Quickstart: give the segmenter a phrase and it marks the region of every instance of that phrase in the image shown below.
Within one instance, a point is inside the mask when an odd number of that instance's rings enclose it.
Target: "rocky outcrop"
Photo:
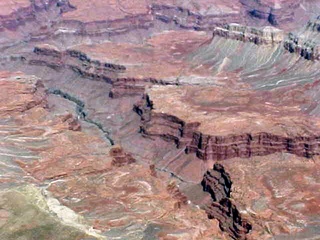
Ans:
[[[220,136],[209,136],[195,131],[191,143],[187,148],[187,153],[196,153],[198,157],[205,160],[212,159],[216,159],[221,160],[236,157],[240,157],[247,158],[253,156],[262,156],[278,152],[286,152],[300,156],[309,158],[316,155],[319,155],[320,151],[320,138],[316,136],[305,137],[301,136],[291,137],[285,137],[271,134],[264,132],[253,134],[249,134]]]
[[[213,170],[211,170],[207,171],[201,183],[202,186],[204,191],[210,193],[211,197],[213,200],[218,202],[224,198],[230,198],[231,189],[232,183],[231,179],[229,175],[221,164],[215,164]]]
[[[262,132],[252,134],[250,133],[245,133],[238,135],[232,134],[221,136],[207,135],[198,131],[199,122],[188,123],[172,115],[152,111],[153,104],[148,95],[145,95],[142,101],[138,103],[134,107],[134,111],[141,116],[141,122],[140,131],[143,135],[151,137],[159,137],[167,141],[174,141],[178,148],[185,148],[186,153],[194,153],[199,158],[203,160],[223,160],[236,157],[247,158],[254,156],[263,156],[278,152],[285,152],[297,155],[302,157],[311,158],[316,155],[320,155],[320,136],[283,136]]]
[[[117,73],[123,72],[127,69],[126,68],[125,66],[111,63],[102,63],[101,61],[97,60],[93,60],[89,58],[86,54],[76,50],[67,50],[66,53],[66,55],[76,59],[84,63],[84,64],[88,64],[88,67],[94,67],[92,66],[98,67],[102,67],[97,69],[98,70],[104,69],[110,71],[119,72]]]
[[[246,235],[252,230],[251,224],[246,220],[242,219],[241,215],[236,206],[231,199],[227,198],[223,198],[220,202],[213,202],[206,207],[206,211],[209,218],[213,219],[217,219],[219,221],[220,225],[219,225],[222,230],[227,232],[232,238],[237,239],[247,239]]]
[[[66,12],[72,10],[74,7],[70,4],[68,0],[51,0],[47,1],[30,1],[30,5],[26,7],[22,7],[8,15],[4,15],[0,16],[0,31],[4,31],[6,29],[12,30],[16,30],[19,26],[24,25],[28,22],[35,21],[37,20],[37,14],[43,12],[43,11],[47,11],[53,7],[58,8],[60,13]]]
[[[215,26],[220,26],[228,22],[241,21],[239,13],[235,12],[236,13],[226,13],[202,15],[202,14],[194,12],[186,8],[174,6],[155,4],[154,3],[151,7],[152,14],[154,15],[156,19],[168,24],[170,23],[174,24],[180,28],[184,29],[201,30],[201,31],[208,30],[213,30]]]
[[[316,32],[320,32],[320,16],[318,16],[316,20],[312,21],[310,20],[307,24],[307,30],[310,30]]]
[[[143,81],[138,81],[138,79],[118,79],[117,81],[112,84],[112,88],[109,94],[109,97],[112,98],[118,98],[126,96],[130,96],[141,95],[144,93],[145,89],[145,82]]]
[[[78,120],[79,119],[75,118],[72,114],[67,114],[61,117],[61,121],[67,123],[68,127],[69,130],[76,131],[81,131],[81,125]]]
[[[302,57],[308,60],[319,60],[320,58],[320,54],[319,56],[320,50],[320,46],[316,42],[311,39],[306,39],[302,37],[294,35],[293,33],[289,34],[288,38],[284,43],[284,45],[285,49],[292,53],[296,53]]]
[[[235,24],[229,24],[224,27],[216,27],[213,31],[213,36],[218,36],[223,37],[228,39],[232,39],[245,42],[250,42],[254,43],[258,45],[263,44],[277,44],[283,41],[284,35],[282,30],[272,27],[266,27],[259,29],[260,28],[249,27],[237,24],[233,23]]]
[[[156,177],[157,177],[157,173],[156,169],[155,164],[151,164],[150,166],[149,164],[149,171],[151,176]]]
[[[167,186],[167,190],[170,195],[177,201],[174,206],[174,208],[178,209],[182,207],[182,206],[187,204],[188,200],[186,196],[181,192],[179,188],[176,184],[175,182],[170,182]]]
[[[35,47],[34,52],[37,56],[29,61],[29,64],[36,65],[46,65],[50,67],[57,66],[71,69],[76,72],[85,77],[97,79],[103,79],[108,81],[110,78],[116,76],[116,74],[123,73],[126,69],[126,67],[122,65],[104,62],[97,60],[93,60],[84,53],[79,51],[75,50],[60,51],[50,46],[43,47]]]
[[[41,56],[46,56],[54,58],[61,58],[63,57],[63,53],[53,47],[49,46],[45,46],[47,47],[35,47],[34,49],[34,53],[40,56],[43,55]]]
[[[95,80],[101,80],[106,82],[112,84],[114,79],[117,79],[117,75],[124,72],[126,69],[126,67],[122,65],[104,62],[97,60],[93,60],[83,53],[79,51],[74,50],[60,51],[50,46],[42,46],[40,47],[35,47],[34,52],[35,55],[30,56],[27,62],[30,65],[45,66],[59,71],[66,68],[71,70],[84,77]]]
[[[228,233],[232,238],[237,239],[246,239],[246,234],[250,232],[252,228],[251,224],[247,220],[243,219],[239,211],[236,206],[230,198],[232,182],[229,175],[221,164],[215,164],[213,169],[207,171],[205,174],[202,182],[203,190],[209,193],[212,197],[212,201],[206,205],[205,209],[207,213],[209,218],[216,219],[219,221],[220,228]]]
[[[273,2],[264,1],[246,0],[240,0],[240,1],[244,8],[247,14],[252,17],[258,19],[262,19],[268,21],[271,25],[275,26],[288,23],[294,21],[295,17],[295,12],[299,10],[301,1],[293,1],[281,2],[281,5]]]
[[[117,36],[118,35],[125,34],[138,29],[144,30],[148,30],[154,26],[152,15],[148,14],[135,14],[137,15],[128,16],[119,19],[88,22],[82,22],[78,20],[64,20],[56,24],[55,23],[55,28],[59,30],[60,29],[71,29],[65,32],[70,33],[80,36],[96,36],[100,35],[101,36],[105,35],[109,37]],[[60,30],[61,33],[65,33],[63,31]]]
[[[146,86],[151,85],[171,85],[176,83],[174,83],[165,81],[152,78],[118,78],[112,80],[112,88],[109,94],[110,98],[118,98],[128,96],[141,96],[144,94]]]
[[[112,163],[111,161],[112,166],[120,167],[123,166],[131,164],[136,162],[136,160],[129,154],[125,152],[124,152],[123,148],[119,146],[114,146],[110,151],[110,155],[112,158]]]

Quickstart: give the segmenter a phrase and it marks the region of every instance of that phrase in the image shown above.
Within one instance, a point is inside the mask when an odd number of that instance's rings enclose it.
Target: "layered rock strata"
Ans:
[[[213,32],[213,36],[218,36],[223,37],[228,39],[232,39],[240,41],[248,42],[252,42],[259,45],[262,44],[277,44],[283,41],[284,37],[284,32],[279,29],[272,27],[266,27],[259,29],[260,28],[247,27],[242,25],[236,24],[228,24],[230,25],[226,25],[223,29],[222,27],[218,27],[214,28]]]
[[[226,173],[224,167],[220,164],[215,164],[212,169],[206,172],[202,181],[201,184],[203,186],[203,190],[209,193],[212,198],[212,202],[207,204],[205,208],[209,218],[213,218],[218,220],[220,224],[221,229],[228,232],[232,238],[237,239],[246,239],[246,234],[250,232],[252,228],[251,224],[246,220],[243,219],[239,211],[234,203],[230,198],[231,188],[232,182],[228,173]]]
[[[115,166],[119,167],[131,164],[136,162],[136,160],[129,154],[124,152],[124,151],[121,147],[117,146],[114,146],[110,151],[110,155],[113,159],[112,160],[112,165]]]
[[[173,198],[177,200],[174,207],[177,209],[180,209],[183,205],[187,205],[188,201],[187,197],[181,192],[179,188],[176,184],[175,182],[170,182],[167,186],[166,188],[168,192]]]
[[[302,57],[308,60],[320,60],[320,46],[314,40],[306,38],[302,36],[298,36],[291,33],[291,34],[288,35],[288,39],[284,42],[284,48],[290,52],[292,53],[296,53]]]
[[[203,179],[201,183],[202,186],[204,191],[210,193],[211,197],[213,201],[218,202],[222,200],[224,198],[230,198],[231,189],[232,183],[230,176],[225,170],[222,164],[215,164],[212,169],[206,172]]]
[[[318,204],[320,197],[320,193],[316,190],[319,183],[319,157],[315,157],[312,161],[308,161],[304,158],[289,154],[277,153],[266,156],[257,156],[246,159],[242,158],[235,158],[223,161],[223,165],[226,171],[231,175],[233,183],[231,195],[232,199],[243,218],[247,219],[252,225],[252,229],[251,233],[247,235],[248,239],[264,239],[263,234],[270,234],[274,236],[302,239],[311,238],[319,234],[317,224],[312,222],[319,217],[320,208]],[[302,220],[305,224],[300,224]],[[264,237],[267,239],[272,237]],[[302,191],[297,189],[304,189]],[[255,233],[260,232],[260,234]]]
[[[244,133],[235,134],[215,135],[206,134],[199,131],[200,122],[187,122],[174,115],[153,110],[153,103],[149,96],[145,95],[144,99],[141,103],[134,106],[134,109],[141,117],[142,124],[140,130],[141,133],[151,137],[160,137],[166,140],[173,141],[180,148],[185,148],[185,153],[195,153],[197,157],[203,160],[223,160],[236,157],[248,158],[252,156],[262,156],[278,152],[287,152],[299,156],[309,158],[320,154],[320,136],[311,134],[308,136],[299,135],[283,136],[276,134],[266,132]]]
[[[160,34],[150,38],[146,44],[117,44],[108,42],[98,45],[84,45],[63,51],[52,45],[44,44],[35,47],[34,54],[25,57],[25,64],[48,67],[60,72],[64,69],[69,69],[83,77],[95,80],[101,80],[113,85],[109,95],[112,98],[142,95],[146,86],[159,85],[174,85],[179,84],[177,75],[182,74],[204,74],[208,72],[205,66],[194,68],[190,62],[185,58],[186,55],[210,39],[208,34],[203,33],[184,31],[178,32],[168,32],[164,34]],[[123,57],[129,54],[128,57]],[[158,56],[156,59],[154,55]]]
[[[140,239],[147,238],[151,239],[168,238],[173,234],[180,238],[211,239],[222,235],[216,222],[208,220],[203,210],[192,208],[176,208],[177,199],[166,189],[166,184],[171,179],[167,174],[159,173],[154,177],[147,174],[148,168],[132,162],[132,157],[120,147],[110,148],[106,141],[83,121],[78,119],[81,129],[77,128],[76,123],[65,103],[67,99],[57,98],[53,102],[53,96],[46,94],[45,88],[38,78],[20,73],[0,72],[0,114],[1,118],[0,131],[2,154],[0,183],[1,211],[0,237],[4,239],[15,239],[23,237],[29,239],[117,239],[121,238]],[[156,227],[159,231],[151,232]]]
[[[213,30],[215,26],[220,26],[228,22],[235,21],[241,21],[241,17],[238,11],[229,11],[231,12],[226,11],[225,13],[218,12],[206,15],[196,12],[190,10],[181,6],[177,7],[178,6],[166,5],[154,4],[151,6],[151,10],[156,19],[161,21],[167,24],[169,23],[173,23],[180,28],[185,29],[199,30],[203,31]]]
[[[269,0],[264,1],[244,0],[240,0],[241,3],[249,16],[251,16],[256,19],[264,20],[275,26],[287,24],[294,21],[296,12],[303,12],[300,8],[301,1],[267,1]]]
[[[194,13],[189,9],[181,6],[177,7],[175,3],[168,5],[158,1],[153,4],[149,5],[144,1],[136,0],[133,4],[126,2],[119,4],[111,0],[107,1],[95,1],[90,4],[82,1],[56,0],[51,0],[46,2],[40,1],[24,2],[16,11],[12,11],[8,16],[6,12],[1,14],[2,22],[0,29],[3,31],[4,29],[15,30],[29,22],[40,26],[33,28],[27,24],[28,38],[36,41],[51,38],[52,36],[59,37],[64,35],[77,37],[88,36],[98,40],[99,36],[111,39],[116,38],[121,39],[120,35],[125,35],[132,32],[135,34],[141,32],[148,35],[152,31],[158,31],[158,28],[163,28],[163,21],[157,21],[160,19],[172,18],[172,25],[167,20],[164,28],[169,29],[174,29],[178,28],[185,29],[200,29],[198,22],[200,18],[201,24],[201,29],[212,29],[213,26],[219,24],[222,18],[224,23],[240,17],[238,10],[234,11],[230,10],[225,12],[220,12],[206,16],[200,13]],[[143,41],[138,35],[134,41]],[[184,14],[188,12],[190,16],[186,18]],[[208,7],[204,6],[204,12]],[[172,8],[172,12],[167,10]],[[48,17],[44,16],[44,11]],[[164,17],[160,17],[163,13]]]
[[[142,31],[146,31],[154,27],[153,16],[147,13],[141,13],[143,14],[128,15],[118,19],[109,19],[89,21],[81,21],[76,19],[64,18],[59,22],[53,25],[58,33],[63,34],[69,34],[79,36],[93,36],[91,37],[100,36],[105,36],[109,38],[115,37],[127,34],[138,30]]]
[[[37,20],[37,15],[47,11],[51,8],[59,8],[60,13],[67,12],[75,8],[66,0],[50,0],[45,2],[41,1],[25,1],[24,5],[20,2],[21,6],[14,11],[7,15],[8,12],[5,12],[5,7],[3,12],[0,12],[1,17],[0,18],[0,31],[4,31],[5,29],[12,30],[17,30],[18,27],[22,25],[26,25],[26,23]],[[16,6],[12,6],[12,8],[16,8]]]
[[[91,60],[86,54],[79,51],[73,50],[69,50],[62,52],[49,45],[35,47],[34,52],[37,56],[37,59],[30,59],[29,64],[33,65],[48,66],[55,69],[64,68],[69,68],[83,76],[89,78],[98,79],[102,79],[108,81],[113,76],[126,70],[125,66],[121,65],[103,62],[96,60]]]
[[[302,98],[300,89],[306,89],[311,86],[307,85],[293,89],[285,88],[267,92],[262,91],[236,90],[226,87],[168,86],[155,86],[147,90],[142,100],[134,106],[134,111],[140,115],[141,119],[140,133],[147,138],[156,141],[160,139],[175,143],[184,153],[195,153],[196,159],[186,155],[170,159],[166,164],[159,162],[158,166],[178,174],[182,173],[185,166],[194,166],[193,172],[201,172],[214,166],[213,170],[206,172],[201,183],[204,191],[210,194],[210,200],[205,205],[208,216],[219,220],[221,229],[228,232],[234,239],[253,239],[264,232],[281,234],[281,232],[294,233],[283,226],[292,226],[296,228],[300,225],[294,220],[287,219],[292,210],[277,204],[278,198],[283,198],[287,191],[285,187],[276,186],[275,200],[271,200],[261,192],[268,191],[265,187],[261,190],[253,184],[248,187],[253,193],[242,191],[240,185],[234,188],[234,185],[243,184],[250,176],[246,175],[246,178],[238,178],[234,170],[230,174],[219,164],[214,164],[218,159],[228,163],[228,169],[232,165],[233,159],[246,160],[243,167],[251,161],[258,159],[266,159],[271,166],[274,156],[284,155],[286,159],[297,158],[303,164],[303,158],[317,159],[319,152],[319,119],[309,115],[308,106],[313,100],[309,98]],[[265,213],[270,206],[268,215],[258,214],[251,210],[249,200],[257,191],[267,198],[270,205],[261,207]],[[277,217],[269,214],[271,210],[281,208],[281,216]],[[267,183],[268,188],[275,188],[273,180],[271,184]],[[187,179],[196,180],[195,173]],[[230,176],[236,177],[233,185]],[[292,96],[286,92],[292,90]],[[246,235],[252,230],[254,234]]]
[[[315,19],[317,20],[312,21],[310,20],[307,24],[307,30],[315,31],[316,32],[320,32],[320,16],[319,16]]]
[[[139,78],[117,77],[126,73],[126,66],[112,63],[104,62],[97,60],[93,60],[84,53],[77,50],[60,51],[49,45],[44,46],[35,47],[34,52],[37,57],[33,57],[29,60],[27,60],[29,65],[45,66],[60,71],[64,68],[68,68],[83,77],[95,80],[100,80],[112,85],[112,88],[109,94],[110,98],[117,98],[127,96],[131,96],[142,95],[147,85],[152,85],[156,84],[163,85],[176,84],[174,83],[152,78]]]
[[[319,144],[318,120],[302,113],[315,110],[318,102],[310,103],[308,97],[296,94],[286,102],[286,89],[279,93],[280,98],[260,92],[241,91],[251,87],[245,84],[233,91],[211,87],[220,84],[218,79],[234,85],[239,80],[257,78],[261,85],[267,83],[274,76],[273,87],[285,81],[294,83],[310,76],[305,73],[305,69],[316,78],[318,72],[309,64],[288,64],[281,49],[272,50],[270,55],[264,53],[272,48],[215,38],[213,42],[214,48],[204,49],[211,37],[211,30],[217,36],[260,44],[281,43],[281,32],[269,27],[264,30],[233,25],[223,28],[226,23],[235,22],[256,25],[263,23],[280,26],[292,20],[303,22],[301,16],[294,14],[306,6],[299,1],[242,1],[244,9],[239,8],[239,1],[230,2],[213,0],[186,1],[156,0],[149,7],[147,1],[81,0],[57,1],[18,1],[14,4],[18,9],[0,10],[1,37],[17,40],[2,46],[1,67],[19,68],[37,75],[43,75],[52,89],[46,92],[40,82],[27,82],[32,77],[11,76],[1,73],[1,157],[1,186],[9,187],[13,184],[34,184],[36,189],[46,189],[41,197],[32,190],[23,190],[26,197],[10,192],[1,195],[0,225],[2,237],[14,239],[24,237],[49,239],[66,231],[66,238],[131,239],[211,239],[221,235],[214,221],[208,221],[204,212],[193,206],[185,207],[189,202],[176,184],[166,184],[171,177],[155,169],[170,172],[185,184],[197,178],[195,172],[199,170],[201,178],[205,170],[212,168],[213,160],[225,160],[234,171],[228,172],[219,164],[205,174],[202,184],[213,200],[206,207],[208,217],[220,220],[220,227],[234,238],[244,239],[252,227],[244,218],[245,214],[257,215],[253,222],[256,226],[265,220],[268,235],[282,234],[282,226],[296,226],[292,219],[306,226],[311,221],[301,213],[318,213],[317,170],[298,157],[292,166],[290,160],[300,156],[314,159],[318,154]],[[135,106],[135,111],[142,117],[141,136],[137,133],[139,118],[130,112],[131,104],[148,88],[155,85],[165,87],[159,94],[148,91],[143,102]],[[287,47],[307,59],[317,59],[314,44]],[[183,87],[172,90],[172,85],[205,85],[206,92],[196,87],[181,98],[179,92]],[[51,210],[45,211],[32,208],[32,213],[47,222],[30,221],[28,207],[35,203]],[[31,49],[35,40],[57,44],[61,49],[46,45],[35,47],[34,54],[24,53]],[[127,147],[110,147],[109,130]],[[137,158],[152,164],[149,169],[134,162]],[[309,95],[316,99],[317,87],[310,85]],[[24,203],[13,201],[20,198],[27,203],[25,212],[18,210]],[[106,39],[121,42],[143,42],[143,44],[116,44]],[[180,149],[167,148],[173,140]],[[70,105],[76,108],[76,117],[70,113]],[[179,29],[179,31],[155,34],[169,29]],[[284,155],[284,162],[279,173],[278,165]],[[209,38],[198,30],[210,31]],[[72,222],[73,228],[60,226]],[[53,109],[63,112],[58,118]],[[63,224],[52,220],[51,212],[55,220],[64,220]],[[11,55],[22,52],[26,55]],[[255,182],[263,185],[256,188]],[[13,207],[18,209],[11,214]],[[47,96],[51,99],[47,105]],[[253,213],[250,207],[259,213]]]
[[[135,0],[133,5],[129,2],[116,3],[110,0],[101,2],[96,0],[91,4],[81,1],[59,0],[51,0],[46,2],[38,1],[26,2],[17,7],[16,11],[11,11],[9,15],[0,13],[2,21],[2,31],[7,29],[16,30],[27,40],[39,41],[52,38],[59,38],[65,36],[72,36],[77,42],[81,42],[80,38],[84,36],[89,36],[95,41],[99,42],[103,39],[116,39],[119,41],[123,41],[122,37],[132,33],[133,37],[132,42],[143,41],[144,37],[148,36],[153,32],[158,32],[162,29],[170,30],[175,29],[183,29],[207,31],[212,31],[215,27],[224,25],[233,22],[244,24],[248,24],[247,17],[248,15],[254,18],[249,24],[255,24],[258,20],[258,25],[266,21],[271,25],[284,25],[291,21],[296,23],[295,14],[296,12],[304,17],[307,16],[305,12],[301,10],[300,2],[281,2],[272,7],[272,3],[265,1],[259,2],[248,0],[230,3],[226,2],[206,1],[202,1],[194,5],[191,0],[184,3],[168,0],[158,0],[149,5],[145,1]],[[18,29],[22,26],[26,26],[25,29]]]

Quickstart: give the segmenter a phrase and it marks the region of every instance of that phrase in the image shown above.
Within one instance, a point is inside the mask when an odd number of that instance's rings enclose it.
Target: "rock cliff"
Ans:
[[[226,25],[223,29],[222,27],[217,27],[213,29],[213,36],[216,36],[215,35],[229,39],[232,39],[240,41],[248,42],[252,42],[259,45],[262,44],[277,44],[282,42],[284,38],[284,32],[279,29],[272,27],[266,27],[259,29],[260,28],[247,27],[242,25],[236,24],[228,24],[230,25]]]
[[[39,46],[34,49],[35,56],[31,56],[28,62],[31,65],[44,66],[59,70],[64,69],[70,69],[81,76],[95,80],[100,80],[112,85],[112,88],[109,94],[110,98],[118,98],[128,96],[141,96],[144,92],[147,85],[170,85],[175,83],[168,81],[164,81],[160,79],[150,78],[142,78],[120,77],[126,73],[126,66],[112,63],[104,62],[90,58],[85,53],[75,50],[60,51],[49,45]]]
[[[252,225],[248,221],[243,219],[239,211],[234,203],[230,198],[231,189],[232,183],[231,179],[229,175],[221,164],[214,164],[213,169],[207,171],[205,174],[201,184],[203,186],[203,190],[211,194],[212,201],[205,206],[205,209],[209,217],[209,218],[213,218],[218,220],[220,224],[221,229],[228,232],[232,238],[237,239],[247,239],[245,235],[252,230]]]
[[[185,148],[185,153],[195,153],[197,157],[203,160],[223,160],[236,157],[248,158],[254,156],[262,156],[278,152],[286,152],[300,156],[310,158],[320,154],[320,137],[316,135],[304,136],[299,135],[295,136],[283,136],[265,132],[249,133],[220,135],[210,135],[202,133],[198,129],[200,122],[187,122],[173,115],[166,113],[161,113],[153,111],[153,103],[149,96],[145,95],[143,100],[138,104],[134,106],[134,109],[141,117],[142,124],[140,130],[142,134],[152,137],[160,137],[166,140],[175,142],[178,148]]]
[[[319,60],[320,58],[319,52],[320,48],[319,44],[318,44],[313,40],[309,38],[309,39],[302,36],[298,36],[293,34],[289,34],[287,39],[284,43],[284,45],[285,49],[292,53],[295,53],[308,60]]]
[[[213,169],[209,170],[205,173],[204,177],[201,183],[202,186],[204,191],[210,193],[212,200],[216,202],[220,202],[223,198],[230,198],[231,189],[232,183],[231,179],[229,175],[221,164],[214,164]]]
[[[240,1],[247,13],[254,18],[258,19],[262,19],[268,21],[272,26],[282,25],[294,21],[296,12],[302,12],[302,9],[300,9],[300,5],[301,1],[264,1],[244,0]]]

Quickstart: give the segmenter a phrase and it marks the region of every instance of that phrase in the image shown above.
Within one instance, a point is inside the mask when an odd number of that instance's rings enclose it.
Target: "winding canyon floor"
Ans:
[[[94,0],[90,1],[70,0],[32,0],[0,1],[0,240],[108,239],[134,240],[245,239],[320,239],[320,30],[320,1],[261,1],[247,0],[231,1],[209,0],[194,1],[190,0]]]

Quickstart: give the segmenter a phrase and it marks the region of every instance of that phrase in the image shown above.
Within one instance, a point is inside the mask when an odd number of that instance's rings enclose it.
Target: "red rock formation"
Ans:
[[[77,131],[81,131],[81,125],[78,120],[79,119],[74,118],[72,114],[68,114],[66,115],[61,117],[62,122],[66,122],[69,126],[69,130]]]
[[[121,147],[117,146],[115,147],[113,147],[110,151],[110,155],[112,158],[112,166],[120,167],[123,166],[131,164],[136,162],[136,160],[129,154],[124,152],[124,151]]]
[[[71,114],[67,114],[63,108],[62,115],[52,107],[51,96],[47,95],[42,83],[37,78],[19,73],[0,72],[0,113],[1,119],[0,129],[1,147],[6,157],[6,161],[1,161],[1,168],[5,173],[0,176],[1,221],[6,227],[1,229],[0,235],[7,239],[14,239],[17,233],[21,236],[33,239],[34,235],[44,239],[67,238],[71,240],[79,238],[104,239],[116,236],[123,239],[129,235],[141,239],[145,237],[164,238],[169,238],[178,231],[184,237],[191,239],[208,240],[222,235],[216,222],[208,220],[204,211],[199,209],[181,208],[177,212],[174,208],[178,200],[174,198],[167,191],[166,184],[169,180],[169,175],[159,172],[157,178],[147,174],[148,168],[133,162],[132,156],[128,154],[119,146],[110,149],[107,142],[96,131],[89,128],[84,124],[82,130],[78,129]],[[123,230],[134,221],[138,229],[132,231]],[[161,231],[154,233],[144,233],[155,226]],[[74,226],[74,228],[52,228],[58,223],[64,226]],[[58,98],[54,100],[63,106],[65,99]],[[27,222],[29,224],[12,224],[13,217],[18,223]],[[30,220],[30,211],[37,221]],[[181,196],[176,194],[178,189],[174,189],[173,196]],[[53,229],[64,230],[61,232],[51,231]],[[48,214],[48,218],[43,218],[43,213]],[[67,218],[66,213],[76,218]],[[30,197],[35,200],[25,202]],[[9,188],[11,192],[4,196]],[[74,229],[81,233],[76,235]],[[107,234],[113,235],[102,235],[102,231]],[[3,203],[8,199],[8,204]]]
[[[103,238],[176,239],[211,239],[220,235],[215,221],[209,221],[202,210],[187,202],[187,195],[183,191],[195,182],[199,183],[203,174],[209,168],[202,181],[203,190],[210,194],[201,192],[201,187],[192,193],[203,202],[212,195],[206,207],[207,215],[220,221],[220,227],[233,238],[245,239],[253,223],[254,239],[263,239],[268,236],[294,232],[293,227],[312,224],[318,212],[317,176],[319,167],[308,165],[299,156],[314,158],[319,154],[319,120],[307,114],[318,109],[318,88],[310,84],[310,89],[280,90],[278,95],[268,88],[277,88],[281,85],[314,80],[318,73],[313,62],[305,63],[292,57],[286,64],[287,53],[276,46],[257,46],[282,42],[282,33],[269,26],[276,25],[287,30],[290,22],[302,24],[307,13],[318,1],[277,1],[167,0],[144,1],[140,0],[91,0],[32,0],[0,1],[5,7],[0,10],[1,69],[20,69],[30,74],[43,77],[45,84],[16,76],[1,75],[0,114],[2,118],[0,134],[4,168],[0,183],[33,184],[41,189],[45,188],[66,207],[70,208],[63,218],[73,211],[80,215],[80,219],[102,232]],[[302,40],[285,43],[285,48],[307,59],[316,59],[318,50],[313,42]],[[138,132],[139,117],[130,111],[133,103],[147,90],[147,96],[133,108],[141,117],[140,136]],[[173,177],[183,182],[181,191],[176,184],[165,185]],[[316,35],[319,23],[309,25],[311,33]],[[233,22],[268,28],[245,27],[237,24],[225,25]],[[225,160],[226,170],[220,165],[212,165],[217,160]],[[155,86],[162,88],[162,92],[148,94]],[[135,158],[147,165],[154,163],[149,168],[135,163]],[[45,87],[49,88],[48,104],[56,108],[48,108]],[[56,45],[41,44],[34,48],[34,41]],[[230,39],[214,38],[211,43],[212,31],[214,35]],[[109,144],[114,145],[113,137],[118,145],[110,150]],[[294,162],[295,171],[290,171],[292,158]],[[9,224],[2,228],[11,229]],[[174,149],[174,142],[180,150]],[[294,194],[302,189],[304,193]],[[250,223],[244,219],[249,216]]]
[[[109,95],[111,98],[115,98],[142,95],[146,86],[155,85],[177,85],[176,74],[182,74],[181,70],[195,74],[204,73],[203,68],[195,69],[184,59],[184,55],[196,48],[204,42],[209,39],[208,35],[201,33],[194,33],[187,31],[182,31],[178,33],[173,32],[157,35],[149,39],[147,43],[143,45],[105,43],[100,45],[89,46],[85,45],[64,51],[60,51],[55,47],[46,44],[37,46],[34,50],[35,55],[28,56],[26,63],[33,65],[50,67],[58,71],[63,71],[63,69],[70,69],[83,77],[95,80],[101,80],[113,85]],[[157,61],[153,56],[158,55],[163,61]],[[125,58],[123,54],[129,54],[130,58]],[[117,64],[114,62],[122,62],[125,64]],[[170,39],[169,43],[166,39]]]
[[[118,78],[113,80],[112,81],[112,88],[109,95],[112,98],[116,98],[132,96],[142,96],[144,93],[147,86],[156,85],[169,85],[173,84],[172,82],[168,82],[151,78],[144,78],[140,79],[132,78]]]
[[[173,198],[177,200],[177,202],[175,204],[175,208],[181,208],[182,206],[187,204],[188,200],[186,196],[182,193],[181,192],[175,182],[170,182],[167,186],[167,188],[166,188],[168,192]]]
[[[231,188],[232,183],[231,179],[229,175],[225,170],[223,166],[219,164],[215,164],[212,169],[207,171],[201,183],[202,186],[204,191],[210,193],[211,197],[214,201],[218,202],[224,198],[230,198]]]
[[[34,52],[38,57],[27,62],[32,65],[45,66],[61,71],[62,68],[68,68],[77,73],[83,77],[90,78],[96,80],[102,80],[112,85],[112,88],[109,94],[110,98],[116,98],[132,96],[139,96],[144,93],[146,86],[155,84],[160,85],[169,85],[174,83],[153,78],[138,78],[116,77],[126,72],[126,67],[123,65],[108,63],[90,59],[86,54],[76,50],[70,50],[63,52],[61,52],[51,46],[46,45],[42,46],[39,46],[34,49]]]
[[[219,164],[215,164],[213,169],[207,171],[202,182],[203,189],[210,194],[212,198],[212,202],[207,203],[205,209],[207,213],[209,218],[213,218],[218,220],[220,224],[220,228],[224,231],[228,232],[232,238],[237,239],[246,239],[246,234],[252,230],[252,226],[248,221],[243,219],[234,202],[230,199],[230,195],[232,182],[228,173],[226,173],[224,167]]]
[[[166,140],[173,141],[179,148],[186,147],[186,153],[195,153],[197,157],[203,160],[223,160],[236,157],[248,158],[252,156],[262,156],[278,152],[286,152],[308,158],[315,156],[320,154],[320,145],[319,136],[315,135],[303,136],[299,135],[283,136],[271,133],[265,132],[249,133],[220,135],[210,135],[199,132],[198,128],[201,124],[196,122],[188,123],[173,115],[152,111],[153,104],[149,96],[145,95],[142,102],[134,106],[134,109],[141,117],[142,124],[140,130],[145,135],[153,137],[160,137]]]
[[[157,172],[154,164],[152,164],[149,166],[150,174],[151,176],[156,177],[157,177]]]
[[[224,231],[228,232],[232,238],[237,239],[247,239],[246,235],[250,232],[252,228],[251,224],[241,218],[241,214],[240,214],[232,200],[228,198],[224,198],[219,202],[213,202],[206,207],[206,211],[210,219],[217,219],[220,224],[220,228]]]
[[[55,69],[58,68],[68,68],[79,74],[84,77],[95,79],[100,79],[109,82],[111,78],[116,76],[116,75],[125,71],[126,67],[122,65],[115,64],[103,62],[96,60],[92,60],[85,54],[79,51],[75,50],[60,51],[51,46],[46,45],[42,46],[35,47],[34,52],[37,56],[34,58],[29,60],[29,64],[34,65],[47,66]]]

